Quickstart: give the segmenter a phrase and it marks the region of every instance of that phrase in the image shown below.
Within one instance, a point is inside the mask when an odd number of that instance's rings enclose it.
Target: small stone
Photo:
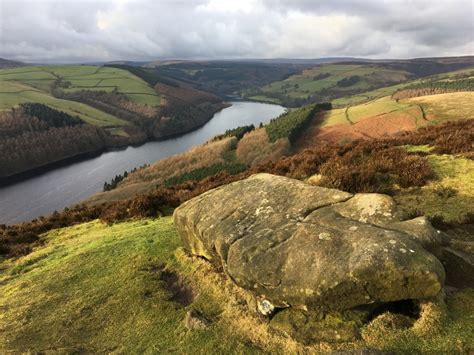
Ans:
[[[396,244],[396,240],[391,239],[389,242],[389,243],[393,245]]]
[[[323,232],[319,234],[319,239],[322,240],[326,240],[330,241],[331,240],[331,236],[330,234],[326,232]]]
[[[407,250],[403,248],[398,249],[401,251],[399,252],[406,253],[407,251]]]
[[[275,308],[272,303],[271,304],[268,300],[264,299],[265,300],[259,300],[257,303],[257,307],[259,312],[266,316],[268,316],[272,314],[274,312]]]
[[[355,231],[359,228],[356,226],[352,226],[348,229],[351,231]]]

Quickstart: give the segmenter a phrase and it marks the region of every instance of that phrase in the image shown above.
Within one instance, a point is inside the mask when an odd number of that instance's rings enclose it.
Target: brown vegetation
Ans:
[[[94,152],[98,151],[104,148],[104,143],[100,131],[96,127],[88,125],[78,125],[31,132],[27,131],[22,134],[11,137],[0,137],[0,177],[7,176],[80,154]]]
[[[280,138],[274,142],[270,142],[265,128],[260,128],[248,133],[239,141],[236,152],[237,159],[241,162],[250,166],[253,166],[273,161],[274,162],[289,154],[290,145],[287,138]]]
[[[224,162],[224,155],[231,150],[235,148],[236,142],[236,138],[230,137],[221,140],[194,147],[183,153],[179,154],[160,160],[148,167],[131,174],[121,182],[120,186],[128,185],[146,181],[154,181],[160,183],[173,176],[177,176],[190,171],[220,162]]]
[[[431,169],[423,156],[416,153],[409,153],[398,147],[404,145],[431,145],[435,152],[454,154],[472,152],[474,139],[474,120],[466,120],[446,123],[438,126],[429,126],[393,138],[355,141],[347,144],[322,144],[312,150],[308,150],[278,161],[254,166],[237,175],[230,175],[224,172],[196,181],[191,181],[170,187],[158,186],[155,190],[124,200],[104,203],[100,205],[83,205],[20,225],[0,227],[0,253],[8,255],[17,255],[28,252],[32,243],[40,241],[39,234],[51,229],[100,218],[108,223],[136,217],[147,217],[166,213],[183,202],[213,188],[235,181],[243,179],[255,173],[263,172],[303,179],[318,173],[323,173],[323,184],[354,192],[363,192],[389,191],[397,185],[409,187],[422,185],[433,176]],[[125,181],[137,181],[132,173]],[[153,178],[154,170],[149,167],[149,178]],[[164,163],[158,163],[153,166],[159,172],[158,166]],[[177,159],[170,167],[179,164]]]

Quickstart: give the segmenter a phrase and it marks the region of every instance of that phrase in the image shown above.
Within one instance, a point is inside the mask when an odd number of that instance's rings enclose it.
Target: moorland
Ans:
[[[229,63],[149,63],[142,67],[124,66],[22,67],[1,70],[2,99],[10,98],[2,113],[4,122],[18,122],[16,138],[35,133],[38,147],[43,136],[72,134],[82,144],[75,151],[95,149],[93,133],[110,144],[130,144],[132,137],[152,135],[157,138],[169,135],[157,122],[155,114],[184,91],[199,101],[187,101],[180,106],[190,113],[189,102],[198,106],[213,102],[212,112],[223,102],[216,94],[222,89],[226,95],[241,95],[249,99],[281,103],[291,109],[262,127],[241,127],[228,131],[202,145],[113,179],[107,190],[62,211],[21,224],[0,226],[0,351],[26,352],[155,352],[166,351],[189,352],[195,349],[212,352],[231,350],[236,353],[267,351],[308,352],[365,349],[405,352],[470,352],[474,347],[472,258],[474,227],[474,92],[474,65],[472,57],[422,59],[409,61],[309,64],[244,64],[233,66]],[[448,268],[443,307],[425,310],[421,325],[419,312],[398,307],[381,308],[359,325],[353,338],[304,344],[272,328],[269,319],[257,314],[253,297],[235,285],[227,275],[204,260],[187,254],[172,222],[172,211],[183,203],[210,190],[248,178],[257,173],[269,173],[299,180],[309,185],[343,190],[352,193],[380,193],[392,196],[404,221],[425,215],[434,228],[447,237],[445,243],[463,266],[455,272]],[[316,321],[315,326],[344,327],[346,316],[331,314]],[[189,314],[199,314],[204,326],[190,326]],[[11,172],[21,171],[17,165],[31,158],[12,158]],[[14,144],[10,134],[3,135],[3,150]],[[261,81],[254,78],[256,67],[267,73]],[[188,119],[176,114],[176,121]]]

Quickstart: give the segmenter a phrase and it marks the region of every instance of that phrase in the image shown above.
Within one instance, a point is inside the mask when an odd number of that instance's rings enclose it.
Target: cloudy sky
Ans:
[[[313,58],[333,56],[352,56],[374,58],[405,58],[431,56],[466,55],[474,54],[474,0],[219,0],[117,0],[113,1],[67,0],[0,0],[0,57],[32,62],[75,62],[121,60],[186,59],[290,58]]]

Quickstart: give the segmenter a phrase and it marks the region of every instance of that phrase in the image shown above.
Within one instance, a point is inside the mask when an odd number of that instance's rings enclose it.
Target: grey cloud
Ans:
[[[0,0],[0,56],[24,61],[67,62],[110,60],[149,60],[161,58],[206,59],[229,58],[289,57],[302,58],[329,56],[358,56],[378,58],[387,57],[393,58],[474,54],[473,0],[432,1],[418,0],[373,0],[359,1],[337,0],[241,0],[237,1],[205,0],[154,1],[149,0],[89,1],[50,1]]]

